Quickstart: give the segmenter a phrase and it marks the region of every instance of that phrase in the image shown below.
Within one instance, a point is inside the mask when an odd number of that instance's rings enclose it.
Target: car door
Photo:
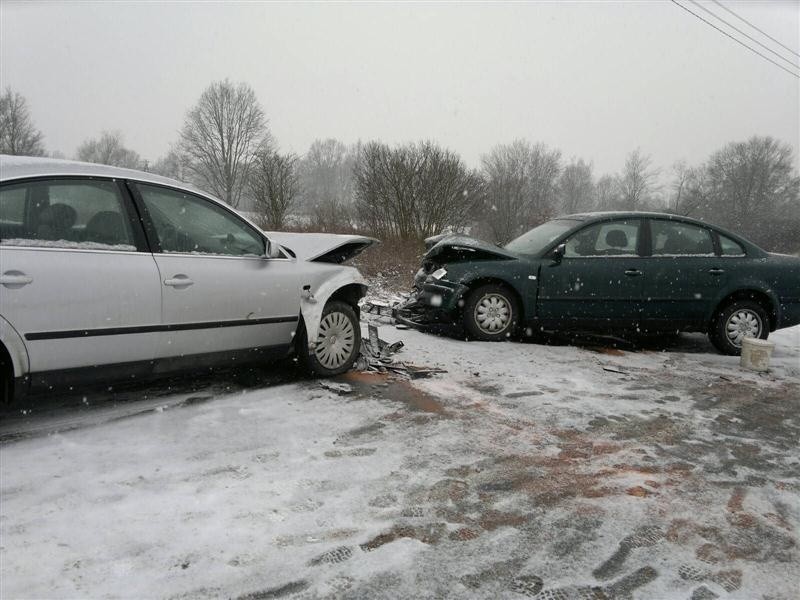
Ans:
[[[32,373],[137,361],[150,361],[154,356],[157,334],[153,329],[160,325],[161,291],[156,264],[147,246],[131,201],[124,187],[115,181],[98,179],[54,178],[4,184],[0,190],[0,313],[24,339]]]
[[[294,260],[287,256],[272,258],[266,257],[266,238],[235,213],[206,198],[180,190],[143,183],[132,183],[143,211],[152,227],[158,249],[154,254],[162,287],[161,317],[164,325],[157,352],[158,357],[178,357],[258,348],[289,349],[298,325],[300,299],[299,276]]]
[[[598,327],[613,326],[632,326],[638,323],[641,306],[642,282],[642,259],[639,255],[641,219],[620,219],[590,224],[574,233],[565,242],[563,257],[541,266],[537,302],[537,314],[540,321],[554,325]]]
[[[650,255],[642,260],[646,274],[643,291],[643,319],[647,329],[660,330],[684,329],[701,326],[713,301],[728,279],[720,259],[715,252],[712,233],[709,229],[700,225],[678,220],[660,219],[649,219]]]

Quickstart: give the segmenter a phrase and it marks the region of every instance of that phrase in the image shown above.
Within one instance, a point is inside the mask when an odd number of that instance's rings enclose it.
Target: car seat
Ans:
[[[74,208],[66,204],[60,203],[55,203],[44,208],[39,212],[38,219],[37,238],[41,240],[49,240],[53,241],[64,240],[73,240],[73,228],[77,219],[77,213]]]
[[[110,245],[118,245],[130,243],[125,228],[123,219],[120,213],[112,211],[102,211],[97,213],[87,222],[85,230],[85,241],[95,242]]]
[[[614,229],[607,232],[605,238],[605,243],[608,247],[607,254],[619,254],[618,250],[625,250],[628,246],[628,238],[625,232],[619,229]]]

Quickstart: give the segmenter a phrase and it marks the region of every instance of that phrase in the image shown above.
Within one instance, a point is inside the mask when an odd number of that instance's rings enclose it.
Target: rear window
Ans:
[[[721,254],[724,256],[743,256],[746,254],[742,246],[737,242],[723,235],[719,235],[721,250]]]
[[[70,179],[39,180],[0,187],[0,244],[10,246],[127,251],[136,251],[130,221],[126,212],[124,202],[116,183],[109,181]]]
[[[651,220],[652,256],[711,256],[715,255],[713,243],[710,231],[703,227],[678,221]]]

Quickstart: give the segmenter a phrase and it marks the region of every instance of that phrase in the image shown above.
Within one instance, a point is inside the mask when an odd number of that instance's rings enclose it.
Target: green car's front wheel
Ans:
[[[471,338],[483,341],[501,341],[509,338],[516,331],[520,318],[518,304],[513,294],[504,286],[493,284],[487,284],[473,290],[467,295],[463,309],[463,325]]]

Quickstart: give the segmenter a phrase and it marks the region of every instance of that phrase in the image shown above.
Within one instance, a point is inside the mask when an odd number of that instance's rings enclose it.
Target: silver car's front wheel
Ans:
[[[358,316],[354,307],[342,301],[335,300],[327,303],[322,314],[318,333],[312,350],[309,350],[309,342],[305,327],[301,327],[297,350],[301,362],[308,371],[317,376],[331,376],[343,373],[350,369],[358,358],[361,344],[361,334]]]
[[[355,346],[355,328],[348,316],[341,312],[330,312],[324,316],[320,323],[319,334],[314,353],[320,364],[328,370],[338,370],[350,360]]]

